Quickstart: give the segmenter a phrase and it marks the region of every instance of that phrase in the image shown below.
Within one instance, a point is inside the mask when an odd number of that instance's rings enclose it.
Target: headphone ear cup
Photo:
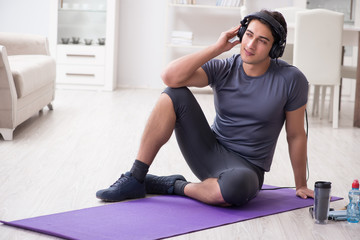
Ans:
[[[242,25],[239,30],[237,35],[239,38],[240,43],[241,43],[244,33],[245,35],[246,27]]]
[[[277,58],[278,53],[279,51],[278,52],[278,48],[277,44],[273,44],[273,45],[269,53],[270,58],[274,59]]]
[[[284,44],[274,43],[270,51],[269,56],[273,59],[281,57],[283,54],[285,45]]]
[[[240,27],[237,35],[239,38],[240,43],[241,43],[243,36],[245,33],[248,25],[247,23],[247,19],[245,18],[240,22],[241,26],[242,27]]]
[[[286,43],[282,43],[284,44],[279,45],[279,52],[277,56],[277,58],[282,57],[285,49]]]

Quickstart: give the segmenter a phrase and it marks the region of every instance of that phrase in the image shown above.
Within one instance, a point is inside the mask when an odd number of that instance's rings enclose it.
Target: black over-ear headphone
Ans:
[[[282,56],[285,48],[286,42],[286,33],[282,25],[275,19],[270,15],[264,12],[257,12],[246,16],[241,22],[241,26],[237,34],[241,43],[242,39],[242,38],[245,33],[249,23],[252,19],[260,19],[266,22],[271,26],[272,30],[272,32],[274,31],[275,32],[277,36],[269,53],[269,56],[274,59]]]

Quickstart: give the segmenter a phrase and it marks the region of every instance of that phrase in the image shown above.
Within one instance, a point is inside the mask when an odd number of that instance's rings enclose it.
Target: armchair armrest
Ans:
[[[15,110],[17,105],[16,101],[17,97],[15,86],[8,62],[6,48],[0,45],[0,129],[3,128],[13,129],[15,127],[14,123],[16,120]]]
[[[10,33],[0,32],[0,45],[6,46],[7,54],[10,55],[33,55],[31,54],[40,55],[49,55],[49,46],[47,38],[44,36],[28,34]]]

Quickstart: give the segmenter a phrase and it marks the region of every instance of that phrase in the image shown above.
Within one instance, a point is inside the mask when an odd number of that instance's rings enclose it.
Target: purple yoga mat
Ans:
[[[61,213],[14,221],[8,222],[4,221],[0,221],[5,224],[50,235],[67,239],[95,240],[144,239],[158,239],[187,233],[223,225],[301,208],[313,205],[313,199],[302,199],[295,196],[295,190],[291,189],[273,190],[261,191],[258,196],[243,207],[233,208],[225,208],[210,206],[188,198],[177,196],[158,196],[125,202],[114,203],[101,206]],[[342,198],[332,198],[332,201],[338,200]]]

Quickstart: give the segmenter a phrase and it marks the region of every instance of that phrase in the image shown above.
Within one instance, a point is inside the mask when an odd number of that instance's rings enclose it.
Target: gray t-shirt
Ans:
[[[307,103],[308,89],[308,82],[303,74],[295,67],[281,60],[271,60],[271,64],[266,73],[261,76],[255,77],[247,76],[242,67],[242,60],[240,55],[235,55],[227,59],[215,59],[211,60],[202,66],[208,77],[209,85],[213,88],[216,116],[212,128],[216,135],[219,142],[229,149],[237,153],[250,162],[269,172],[272,161],[278,137],[285,120],[285,112],[296,110]]]

